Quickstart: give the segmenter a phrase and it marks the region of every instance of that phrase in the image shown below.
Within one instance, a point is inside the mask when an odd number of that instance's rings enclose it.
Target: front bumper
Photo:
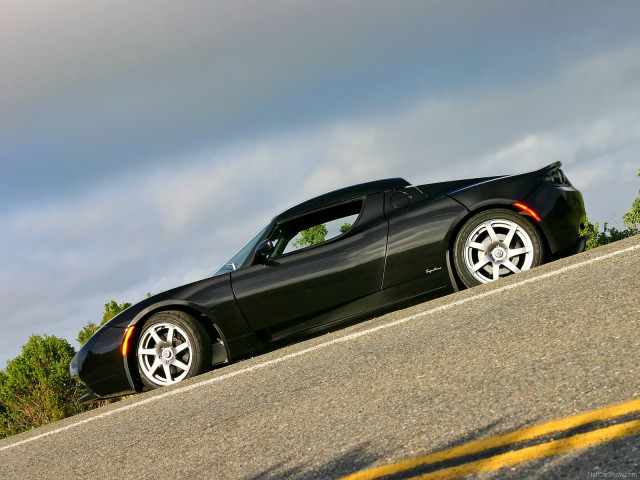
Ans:
[[[90,390],[89,394],[82,397],[79,401],[84,402],[94,400],[100,397],[111,397],[135,392],[136,390],[126,364],[126,359],[122,357],[121,348],[126,328],[104,326],[92,336],[71,361],[70,366],[70,375],[79,377],[87,386]]]

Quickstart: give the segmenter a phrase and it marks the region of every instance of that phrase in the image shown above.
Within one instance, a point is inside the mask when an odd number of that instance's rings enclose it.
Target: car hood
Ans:
[[[203,293],[211,290],[215,285],[229,283],[230,281],[230,274],[225,274],[214,277],[211,277],[177,287],[151,296],[131,306],[114,317],[101,328],[110,327],[125,328],[137,317],[148,309],[157,307],[165,302],[170,302],[176,304],[182,301],[187,302],[194,302],[198,303],[199,298]]]

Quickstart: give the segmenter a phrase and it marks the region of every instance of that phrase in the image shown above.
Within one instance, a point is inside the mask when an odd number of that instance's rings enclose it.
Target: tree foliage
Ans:
[[[54,336],[40,335],[32,335],[22,349],[22,354],[7,363],[6,369],[0,372],[0,439],[8,436],[80,413],[112,401],[108,400],[81,406],[75,401],[87,391],[85,385],[78,379],[70,376],[69,365],[76,353],[73,347],[65,340]],[[131,305],[130,303],[117,303],[112,300],[104,305],[105,309],[99,325],[91,321],[78,333],[78,342],[84,344],[98,328]]]
[[[77,341],[83,346],[97,330],[108,321],[127,308],[131,306],[131,303],[124,303],[118,304],[112,300],[105,304],[105,310],[102,320],[98,326],[94,322],[90,321],[80,330],[77,337]]]
[[[619,230],[614,227],[609,227],[607,222],[604,223],[602,232],[599,223],[593,224],[587,222],[586,228],[582,230],[582,234],[587,236],[586,250],[588,250],[604,245],[627,238],[633,235],[634,233],[627,229],[623,230]]]
[[[301,236],[291,245],[296,248],[302,248],[318,244],[324,242],[326,236],[328,232],[325,224],[319,224],[308,229],[302,230],[300,233]]]
[[[609,227],[607,222],[604,223],[602,232],[598,223],[594,224],[587,221],[586,227],[580,233],[587,236],[586,250],[588,250],[620,240],[627,238],[640,233],[640,189],[639,195],[635,200],[630,211],[623,215],[623,219],[626,229],[619,230],[614,227]],[[640,168],[638,172],[638,177],[640,177]]]
[[[342,234],[347,232],[352,226],[352,224],[348,222],[345,222],[340,228],[340,233]]]
[[[640,189],[638,195],[634,202],[630,211],[626,213],[623,217],[624,223],[627,228],[635,234],[640,233]],[[640,168],[637,176],[640,177]]]
[[[40,335],[32,335],[22,349],[22,354],[7,363],[6,371],[0,371],[0,438],[14,434],[74,415],[86,409],[74,401],[86,392],[86,388],[78,379],[70,377],[69,364],[76,352],[66,340],[54,336]]]

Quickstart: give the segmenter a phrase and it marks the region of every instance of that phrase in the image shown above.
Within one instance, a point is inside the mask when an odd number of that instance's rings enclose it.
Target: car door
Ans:
[[[383,288],[387,289],[410,282],[424,284],[421,288],[425,291],[451,285],[451,279],[447,262],[447,255],[450,235],[455,227],[468,212],[466,208],[448,196],[425,200],[420,192],[413,188],[404,204],[395,199],[395,206],[391,199],[399,193],[388,194],[385,210],[389,223],[389,229],[385,275]]]
[[[231,273],[232,287],[239,306],[250,326],[256,330],[269,329],[273,331],[293,328],[298,323],[303,329],[313,326],[315,317],[380,290],[383,276],[387,234],[387,224],[383,212],[383,194],[373,194],[365,198],[327,207],[277,224],[270,236],[275,244],[275,251],[267,260]],[[328,316],[322,315],[325,322]]]

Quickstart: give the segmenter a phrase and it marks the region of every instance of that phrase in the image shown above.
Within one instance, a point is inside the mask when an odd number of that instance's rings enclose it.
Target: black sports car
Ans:
[[[125,394],[170,385],[299,335],[426,300],[526,270],[549,260],[583,251],[586,239],[579,235],[586,219],[582,195],[570,183],[557,162],[533,173],[479,178],[414,186],[399,177],[346,187],[308,200],[279,213],[209,278],[155,295],[125,310],[99,329],[72,359],[70,373],[80,377],[91,390],[80,401]]]

